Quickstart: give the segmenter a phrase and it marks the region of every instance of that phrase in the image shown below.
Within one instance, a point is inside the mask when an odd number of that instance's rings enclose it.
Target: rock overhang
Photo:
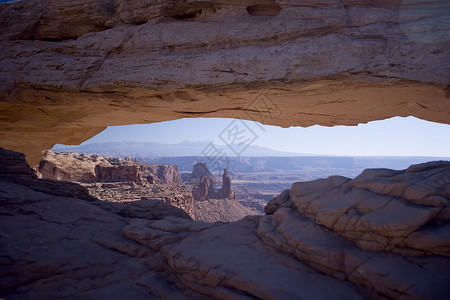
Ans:
[[[81,0],[69,4],[63,1],[46,2],[29,0],[0,5],[0,44],[2,48],[0,78],[1,146],[26,153],[28,161],[33,165],[41,158],[42,151],[51,148],[55,143],[78,144],[103,130],[106,126],[157,122],[189,117],[222,117],[248,119],[279,126],[350,125],[397,116],[412,116],[436,122],[450,123],[449,78],[450,25],[446,13],[450,8],[447,1],[417,2],[393,1],[303,1],[301,5],[294,1],[172,1],[170,5],[163,1],[103,1]]]

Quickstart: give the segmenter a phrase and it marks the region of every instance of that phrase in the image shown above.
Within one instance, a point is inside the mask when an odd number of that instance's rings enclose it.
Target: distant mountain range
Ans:
[[[167,144],[156,142],[119,142],[97,143],[88,144],[76,146],[57,145],[51,150],[55,152],[72,152],[90,154],[99,154],[113,156],[135,156],[151,158],[164,157],[197,156],[210,156],[215,153],[226,154],[229,158],[238,156],[226,145],[215,145],[208,141],[185,141],[177,144]],[[242,156],[261,157],[273,156],[278,157],[299,156],[308,155],[304,154],[278,151],[269,148],[252,145],[250,145],[242,152]]]
[[[450,160],[450,157],[418,157],[374,156],[362,157],[340,156],[325,156],[284,152],[262,147],[250,145],[239,158],[225,145],[215,145],[208,142],[196,142],[186,141],[178,144],[167,144],[155,142],[121,142],[95,143],[78,146],[71,146],[57,145],[52,150],[56,152],[72,152],[90,154],[98,154],[115,157],[133,157],[144,163],[165,164],[171,164],[178,165],[179,171],[185,172],[192,171],[193,165],[197,162],[206,162],[211,171],[221,173],[226,166],[232,172],[242,173],[263,172],[275,172],[285,170],[302,170],[309,173],[313,170],[322,170],[323,175],[332,170],[334,174],[347,175],[351,174],[356,175],[366,168],[387,168],[400,170],[415,164],[439,160]],[[227,162],[220,155],[227,154]]]
[[[282,157],[232,157],[227,163],[221,162],[219,168],[215,168],[217,162],[206,157],[184,156],[186,157],[164,157],[151,159],[143,157],[135,157],[140,161],[145,163],[160,164],[173,164],[178,166],[179,171],[192,171],[192,166],[197,162],[206,162],[211,171],[221,173],[226,166],[232,173],[280,172],[297,170],[303,172],[310,173],[314,170],[319,171],[324,174],[333,175],[341,175],[350,176],[350,174],[357,175],[367,168],[387,168],[397,170],[405,169],[412,165],[432,161],[444,160],[448,161],[450,158],[432,157],[354,157],[332,156],[304,156]],[[320,175],[318,178],[324,177]]]

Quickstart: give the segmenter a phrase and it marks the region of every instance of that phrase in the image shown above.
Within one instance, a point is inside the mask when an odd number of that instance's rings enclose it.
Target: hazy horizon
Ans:
[[[230,152],[238,156],[245,156],[249,146],[257,146],[279,151],[302,155],[335,156],[399,156],[450,157],[450,125],[431,122],[411,117],[396,117],[388,119],[361,124],[357,126],[345,126],[325,127],[317,125],[305,128],[301,127],[295,127],[283,128],[275,126],[263,125],[259,123],[234,119],[212,118],[195,118],[140,125],[112,126],[80,145],[87,145],[96,143],[117,142],[156,142],[164,144],[178,144],[184,142],[211,142],[217,145],[227,145]]]

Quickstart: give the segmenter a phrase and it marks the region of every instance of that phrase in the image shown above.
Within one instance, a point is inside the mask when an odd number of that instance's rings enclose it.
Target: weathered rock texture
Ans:
[[[449,208],[450,190],[450,162],[437,162],[412,166],[404,171],[396,171],[385,169],[367,169],[359,176],[352,180],[338,176],[316,181],[312,183],[296,183],[291,187],[290,198],[298,212],[353,242],[360,248],[365,250],[393,252],[411,256],[440,255],[450,257],[450,212]]]
[[[216,198],[216,193],[214,190],[214,178],[208,177],[207,177],[202,174],[198,183],[194,186],[192,190],[192,194],[194,198],[195,201],[204,201],[208,199]]]
[[[145,214],[152,214],[151,209],[147,209],[148,205],[152,206],[159,201],[166,203],[170,206],[179,208],[193,219],[195,216],[194,200],[190,191],[183,186],[170,186],[158,184],[142,185],[137,184],[133,181],[114,181],[112,182],[76,182],[88,190],[90,195],[104,202],[113,203],[114,207],[126,212],[127,215],[129,211],[135,212],[139,211]]]
[[[140,211],[151,215],[150,211],[145,212],[148,205],[152,206],[159,201],[184,210],[185,214],[194,217],[194,200],[190,191],[180,185],[181,182],[176,165],[146,164],[141,163],[135,159],[129,158],[106,157],[73,153],[54,153],[49,151],[45,157],[35,168],[38,177],[57,180],[76,181],[86,188],[90,195],[103,201],[113,202],[114,207],[119,207],[119,211],[134,211]],[[165,204],[157,204],[162,206]]]
[[[231,178],[228,173],[228,169],[224,169],[224,172],[222,178],[222,186],[220,190],[218,192],[218,198],[221,199],[235,199],[235,195],[231,187]]]
[[[23,154],[6,150],[0,148],[0,180],[10,182],[15,184],[27,186],[28,189],[35,191],[57,196],[74,197],[90,201],[97,200],[89,195],[88,190],[76,184],[69,182],[60,182],[52,180],[42,179],[38,180],[34,170],[30,169]],[[14,195],[14,190],[10,190],[7,194]]]
[[[442,279],[450,277],[450,270],[440,269],[450,263],[450,216],[449,212],[450,188],[450,162],[433,162],[414,166],[402,171],[396,171],[385,169],[369,169],[353,180],[344,177],[336,176],[310,182],[299,182],[270,202],[266,209],[268,215],[259,220],[258,235],[267,243],[306,262],[322,272],[343,280],[367,287],[378,294],[392,298],[445,298],[450,292],[450,288],[444,285]]]
[[[445,0],[427,1],[364,1],[342,0],[308,1],[279,0],[205,1],[162,1],[88,0],[68,1],[23,0],[0,5],[0,146],[25,152],[32,166],[41,159],[41,150],[50,149],[55,143],[70,144],[79,143],[102,131],[106,126],[155,122],[188,117],[237,117],[281,126],[334,125],[350,125],[395,116],[413,116],[449,124],[450,114],[448,95],[450,50],[449,2]]]
[[[231,187],[231,179],[228,174],[228,170],[224,168],[224,172],[222,178],[222,187],[216,191],[214,189],[214,181],[215,181],[213,176],[207,176],[210,170],[205,166],[207,172],[200,174],[200,178],[197,183],[193,188],[192,192],[193,196],[196,201],[204,201],[210,199],[228,199],[235,200],[235,195]],[[191,175],[191,180],[193,178]],[[195,172],[195,165],[194,170]]]
[[[35,168],[38,177],[66,181],[95,181],[98,175],[96,170],[98,166],[112,166],[111,163],[101,156],[95,155],[88,155],[72,153],[53,153],[51,150],[46,155]]]
[[[73,191],[76,184],[67,185],[51,180],[36,179],[21,154],[0,150],[0,296],[7,299],[96,299],[100,298],[129,299],[362,299],[449,299],[450,263],[449,211],[450,162],[437,162],[413,166],[404,171],[368,170],[353,180],[337,177],[305,183],[296,183],[267,206],[268,215],[248,217],[238,222],[209,224],[190,220],[178,210],[162,202],[143,202],[127,209],[112,203],[85,200],[67,191]],[[334,226],[327,220],[338,219]],[[347,223],[338,220],[351,217]],[[346,236],[342,226],[351,234]]]
[[[232,222],[240,220],[247,216],[257,215],[261,215],[261,213],[251,208],[244,206],[235,199],[207,199],[203,201],[194,201],[193,205],[194,207],[194,211],[193,220],[211,223],[218,222]]]
[[[33,174],[33,170],[28,167],[22,154],[0,149],[0,297],[8,299],[25,299],[98,298],[106,298],[154,299],[160,293],[171,299],[172,293],[181,294],[174,286],[169,286],[167,277],[148,268],[143,261],[143,257],[155,255],[153,251],[136,243],[122,235],[122,230],[127,224],[127,219],[109,211],[115,211],[119,209],[110,203],[103,203],[94,199],[83,200],[87,194],[86,190],[77,184],[45,179],[37,179]],[[181,210],[159,201],[157,204],[150,202],[145,206],[152,209],[145,216],[129,208],[128,215],[141,218],[161,219],[168,215],[188,216]],[[151,280],[153,287],[146,287],[138,282],[146,282]]]
[[[191,173],[186,181],[186,183],[198,183],[200,180],[202,176],[202,175],[209,178],[214,178],[213,174],[212,174],[208,168],[206,163],[202,163],[200,162],[195,164],[194,164],[192,173]]]
[[[193,167],[193,172],[187,181],[192,182],[197,182],[192,191],[194,211],[193,218],[194,220],[207,222],[229,222],[241,220],[246,216],[253,215],[259,215],[260,213],[253,209],[245,207],[235,199],[235,195],[231,187],[231,179],[226,168],[222,177],[222,187],[216,191],[214,189],[215,178],[210,172],[205,163],[198,163]]]
[[[43,178],[47,178],[57,180],[80,181],[132,181],[140,185],[157,184],[170,185],[175,186],[180,185],[181,181],[178,173],[178,169],[176,165],[166,165],[144,164],[134,159],[128,158],[118,158],[104,157],[97,155],[90,155],[71,153],[54,153],[49,151],[42,161],[35,168],[38,175]]]

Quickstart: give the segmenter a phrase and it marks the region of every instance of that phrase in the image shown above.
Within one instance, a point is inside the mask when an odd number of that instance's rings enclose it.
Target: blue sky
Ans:
[[[283,128],[264,125],[250,121],[217,118],[211,119],[202,118],[184,119],[159,123],[140,125],[112,126],[83,144],[122,141],[158,142],[172,144],[184,141],[212,141],[217,144],[225,144],[230,142],[233,137],[229,134],[234,128],[236,132],[241,132],[242,141],[251,144],[270,148],[275,150],[308,154],[363,156],[429,156],[450,157],[450,125],[429,122],[412,117],[396,117],[385,120],[371,122],[355,126],[340,126],[330,127],[314,126],[306,128],[298,127]]]

